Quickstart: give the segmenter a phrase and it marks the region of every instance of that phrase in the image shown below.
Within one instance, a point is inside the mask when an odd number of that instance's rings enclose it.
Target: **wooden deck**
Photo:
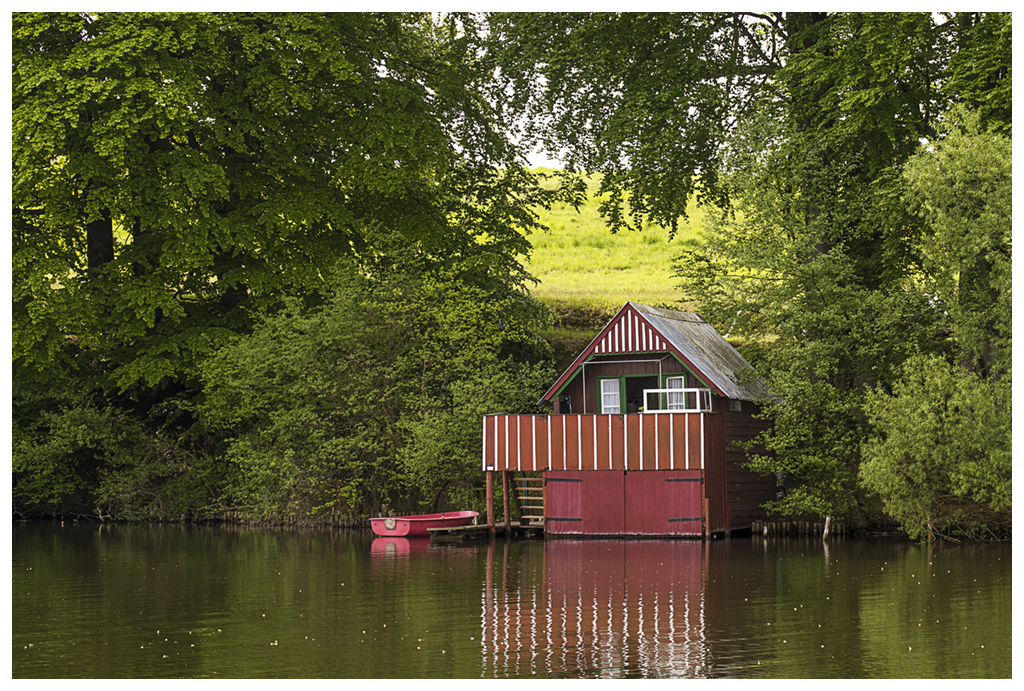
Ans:
[[[488,540],[491,536],[489,526],[483,524],[454,527],[428,528],[432,542],[439,543],[455,543],[473,540]],[[536,539],[544,537],[544,526],[532,523],[523,525],[518,522],[511,522],[507,528],[503,523],[497,523],[493,526],[495,537],[501,537],[509,539]]]

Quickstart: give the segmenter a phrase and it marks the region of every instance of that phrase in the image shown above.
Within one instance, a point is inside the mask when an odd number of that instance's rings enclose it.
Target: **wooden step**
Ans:
[[[518,501],[521,520],[524,525],[543,527],[544,523],[545,497],[544,479],[531,477],[514,477],[515,489],[515,494]]]

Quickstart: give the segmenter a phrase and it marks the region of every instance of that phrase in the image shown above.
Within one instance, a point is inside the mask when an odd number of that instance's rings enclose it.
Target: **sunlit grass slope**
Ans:
[[[598,212],[599,201],[596,197],[597,179],[591,178],[588,202],[577,209],[561,203],[549,211],[540,210],[540,220],[551,230],[531,235],[533,253],[527,264],[530,271],[541,282],[532,290],[535,295],[558,312],[586,309],[615,310],[630,300],[650,304],[673,304],[680,300],[673,276],[673,262],[681,251],[682,242],[700,231],[701,212],[691,204],[688,221],[682,221],[674,237],[670,240],[668,229],[647,224],[642,230],[611,233]]]

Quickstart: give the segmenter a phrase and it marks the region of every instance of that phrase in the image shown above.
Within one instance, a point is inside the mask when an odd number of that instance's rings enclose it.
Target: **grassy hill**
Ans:
[[[691,203],[688,222],[682,222],[675,236],[670,241],[668,229],[647,224],[642,230],[611,233],[598,213],[599,200],[596,196],[598,181],[595,176],[590,182],[588,202],[577,210],[562,203],[549,211],[539,210],[540,221],[551,230],[532,235],[533,253],[525,265],[540,282],[532,292],[562,318],[559,327],[544,333],[557,351],[574,354],[584,347],[616,311],[627,301],[676,306],[679,296],[672,273],[672,264],[681,251],[683,241],[700,232],[702,213]]]
[[[682,242],[700,231],[702,213],[691,204],[689,223],[682,222],[674,238],[670,240],[668,229],[648,224],[641,230],[611,233],[598,213],[597,182],[595,177],[590,184],[590,199],[578,210],[562,203],[550,211],[539,211],[541,221],[551,230],[531,236],[534,251],[526,265],[541,282],[532,292],[546,303],[617,309],[627,300],[651,303],[674,303],[678,298],[672,273],[672,263],[681,250]]]

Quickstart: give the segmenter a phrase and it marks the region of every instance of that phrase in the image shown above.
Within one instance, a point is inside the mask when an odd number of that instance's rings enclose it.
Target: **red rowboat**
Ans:
[[[428,529],[433,528],[465,526],[471,524],[479,514],[475,511],[458,511],[419,515],[370,519],[373,532],[380,536],[403,537],[429,536]]]

